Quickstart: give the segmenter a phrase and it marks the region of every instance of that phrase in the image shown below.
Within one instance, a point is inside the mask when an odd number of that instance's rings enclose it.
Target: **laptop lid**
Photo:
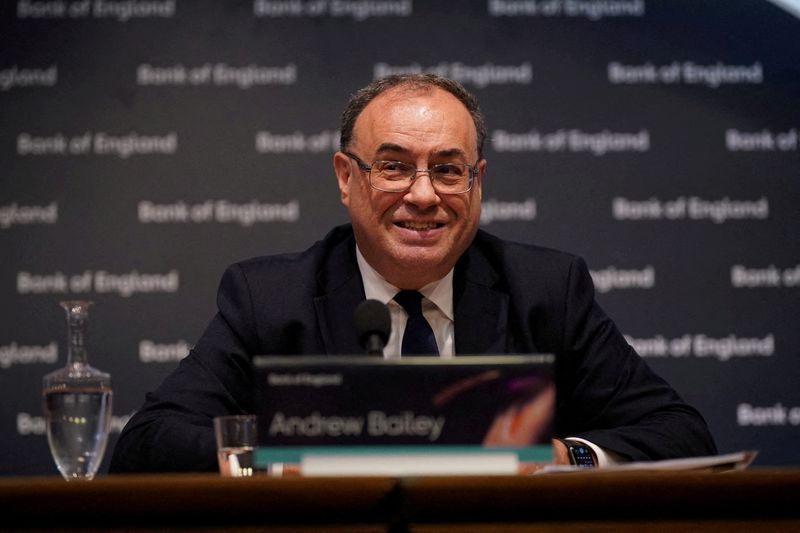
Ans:
[[[548,353],[523,355],[461,356],[451,359],[436,357],[416,357],[394,360],[362,356],[258,356],[253,359],[256,388],[259,447],[295,447],[414,446],[523,447],[550,446],[555,408],[554,357]]]

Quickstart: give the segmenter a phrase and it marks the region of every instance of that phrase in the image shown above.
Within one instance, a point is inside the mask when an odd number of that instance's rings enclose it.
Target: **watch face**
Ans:
[[[590,468],[595,466],[595,463],[592,451],[589,447],[579,444],[569,444],[568,448],[571,460],[574,465],[584,468]]]

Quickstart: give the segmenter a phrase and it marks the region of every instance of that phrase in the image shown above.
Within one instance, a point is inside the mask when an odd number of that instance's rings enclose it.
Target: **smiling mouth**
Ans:
[[[443,227],[444,225],[443,223],[429,222],[398,222],[394,224],[402,228],[411,230],[416,231],[427,231],[437,229]]]

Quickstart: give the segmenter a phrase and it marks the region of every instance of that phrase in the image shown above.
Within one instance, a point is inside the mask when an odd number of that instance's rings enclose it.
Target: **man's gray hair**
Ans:
[[[340,149],[344,151],[348,149],[352,141],[354,125],[358,117],[367,105],[380,94],[397,87],[401,87],[410,91],[421,91],[439,88],[446,91],[456,97],[465,107],[472,117],[477,133],[477,150],[479,158],[483,159],[483,147],[487,133],[484,119],[476,97],[456,81],[445,77],[432,74],[402,74],[389,76],[374,81],[368,85],[352,94],[345,109],[341,115],[340,138]]]

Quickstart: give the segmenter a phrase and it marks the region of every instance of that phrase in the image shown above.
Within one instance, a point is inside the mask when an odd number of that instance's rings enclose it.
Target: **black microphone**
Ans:
[[[355,314],[355,324],[361,344],[365,347],[367,355],[372,355],[383,356],[383,349],[388,341],[391,330],[391,320],[389,311],[387,306],[381,302],[377,300],[368,299],[360,303],[356,309]]]

